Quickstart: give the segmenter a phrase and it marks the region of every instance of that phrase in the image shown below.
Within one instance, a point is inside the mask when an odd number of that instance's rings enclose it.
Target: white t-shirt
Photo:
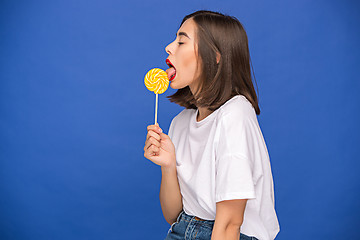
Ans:
[[[257,119],[255,111],[250,102],[242,95],[236,95],[204,119],[198,122],[196,118],[199,110],[191,109],[185,109],[172,120],[168,134],[175,146],[176,152],[176,164],[179,183],[182,196],[184,210],[187,214],[208,220],[215,220],[216,210],[216,202],[234,199],[248,199],[245,210],[241,232],[247,235],[256,237],[260,240],[273,240],[279,231],[279,225],[274,206],[274,198],[273,181],[268,152]]]

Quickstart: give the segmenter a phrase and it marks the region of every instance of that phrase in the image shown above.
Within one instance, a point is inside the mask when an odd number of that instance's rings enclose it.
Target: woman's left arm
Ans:
[[[216,215],[213,229],[212,233],[211,240],[240,240],[240,228],[243,222],[243,218],[247,199],[236,199],[234,200],[227,200],[216,203]]]

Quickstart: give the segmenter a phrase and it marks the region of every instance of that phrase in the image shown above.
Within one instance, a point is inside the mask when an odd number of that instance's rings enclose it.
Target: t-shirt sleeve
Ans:
[[[255,189],[253,179],[253,170],[254,162],[251,152],[255,143],[252,136],[255,125],[251,116],[244,116],[244,113],[238,112],[230,112],[220,118],[219,123],[219,134],[218,143],[216,149],[216,174],[215,178],[216,190],[216,202],[234,199],[250,199],[255,198]]]
[[[174,123],[174,119],[176,118],[173,118],[170,124],[168,132],[168,136],[170,137],[171,140],[173,137],[173,133]]]

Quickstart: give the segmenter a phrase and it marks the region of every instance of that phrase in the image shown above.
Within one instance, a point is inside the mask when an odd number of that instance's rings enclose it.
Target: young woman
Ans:
[[[144,157],[161,166],[162,176],[159,197],[164,217],[171,226],[165,239],[192,239],[231,240],[246,239],[273,240],[279,231],[279,226],[274,206],[273,181],[268,153],[256,116],[260,111],[257,98],[252,81],[247,35],[241,24],[236,18],[209,11],[198,11],[187,16],[183,19],[174,42],[170,43],[165,50],[169,55],[166,61],[170,68],[166,71],[171,81],[170,86],[178,91],[168,98],[172,101],[186,108],[172,120],[167,136],[158,125],[149,125],[144,150]]]

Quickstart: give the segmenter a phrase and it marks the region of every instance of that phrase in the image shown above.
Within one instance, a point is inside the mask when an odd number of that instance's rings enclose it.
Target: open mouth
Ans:
[[[174,66],[172,64],[169,59],[166,59],[166,63],[169,67],[170,68],[166,70],[166,71],[168,75],[169,81],[171,81],[175,78],[176,74],[176,70]]]

